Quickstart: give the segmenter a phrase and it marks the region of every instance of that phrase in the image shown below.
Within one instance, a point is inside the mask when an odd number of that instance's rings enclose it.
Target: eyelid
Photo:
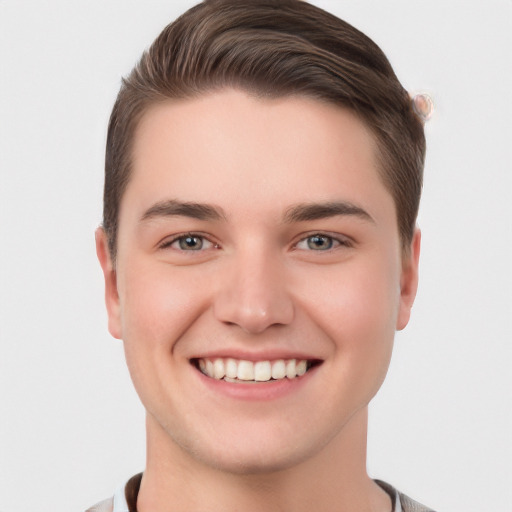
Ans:
[[[179,252],[202,252],[209,249],[216,248],[220,248],[219,244],[212,240],[212,237],[206,234],[201,232],[196,232],[188,231],[186,232],[180,233],[166,237],[162,241],[157,244],[157,249],[167,249],[171,248]],[[203,248],[199,250],[193,250],[187,251],[177,248],[172,248],[171,246],[178,241],[188,237],[199,238],[211,244],[211,247]]]
[[[340,247],[351,247],[354,245],[354,241],[347,236],[339,233],[335,233],[322,231],[313,231],[313,232],[301,234],[297,241],[293,243],[293,249],[314,252],[327,252],[332,251]],[[331,239],[335,244],[332,248],[321,250],[315,251],[312,249],[306,249],[298,248],[299,243],[307,241],[310,237],[311,238],[316,236],[321,237],[325,237]]]
[[[202,232],[185,231],[185,232],[179,233],[166,237],[156,245],[157,249],[169,249],[173,244],[181,239],[188,237],[195,237],[200,238],[209,243],[212,246],[195,251],[185,251],[181,249],[174,249],[178,252],[202,252],[211,248],[219,249],[220,245],[218,242],[214,241],[212,236]],[[292,249],[296,249],[299,243],[304,242],[309,238],[316,236],[329,238],[335,242],[335,246],[324,251],[318,250],[318,252],[329,252],[341,246],[347,247],[351,247],[354,245],[354,241],[348,236],[337,233],[322,231],[314,231],[307,233],[301,233],[292,244]],[[307,251],[316,252],[311,249],[297,249]]]

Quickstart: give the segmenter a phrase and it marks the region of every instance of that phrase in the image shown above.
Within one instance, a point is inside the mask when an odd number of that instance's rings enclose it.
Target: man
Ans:
[[[127,363],[137,392],[147,411],[147,463],[144,473],[131,479],[123,492],[89,510],[155,512],[186,511],[429,511],[384,482],[371,480],[366,471],[367,406],[384,380],[391,355],[395,330],[406,327],[417,287],[420,235],[415,225],[421,189],[425,144],[421,119],[381,50],[362,33],[326,12],[299,0],[206,0],[165,29],[124,82],[111,115],[107,144],[103,226],[96,232],[97,252],[104,273],[110,333],[124,342]]]

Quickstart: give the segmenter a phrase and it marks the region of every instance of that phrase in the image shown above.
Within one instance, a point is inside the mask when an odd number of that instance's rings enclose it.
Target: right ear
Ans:
[[[105,231],[102,227],[98,227],[95,232],[96,248],[97,256],[103,271],[105,286],[105,299],[108,316],[108,329],[110,333],[114,338],[121,339],[122,337],[120,306],[119,297],[117,287],[117,277],[108,246],[108,241]]]

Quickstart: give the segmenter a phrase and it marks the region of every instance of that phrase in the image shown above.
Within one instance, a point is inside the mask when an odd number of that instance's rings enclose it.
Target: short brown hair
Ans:
[[[343,106],[355,112],[373,132],[379,150],[381,178],[394,199],[402,247],[406,250],[412,239],[420,200],[425,152],[425,140],[422,122],[414,113],[409,95],[399,82],[386,56],[371,39],[341,19],[301,0],[206,0],[188,11],[164,29],[122,84],[109,123],[106,152],[103,226],[106,232],[111,256],[115,259],[120,202],[130,177],[134,133],[141,117],[150,105],[169,99],[190,98],[206,92],[226,87],[240,88],[252,94],[273,98],[291,95],[300,95]]]

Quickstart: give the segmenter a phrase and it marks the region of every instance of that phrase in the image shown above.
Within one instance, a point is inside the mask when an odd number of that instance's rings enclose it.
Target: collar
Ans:
[[[119,487],[115,492],[113,499],[113,512],[129,512],[128,505],[125,496],[125,487]]]
[[[142,477],[142,473],[139,473],[130,479],[124,487],[118,488],[114,495],[113,502],[113,512],[137,512],[136,503]],[[374,480],[390,497],[392,501],[392,512],[403,512],[398,491],[393,487],[385,482],[378,480]]]

